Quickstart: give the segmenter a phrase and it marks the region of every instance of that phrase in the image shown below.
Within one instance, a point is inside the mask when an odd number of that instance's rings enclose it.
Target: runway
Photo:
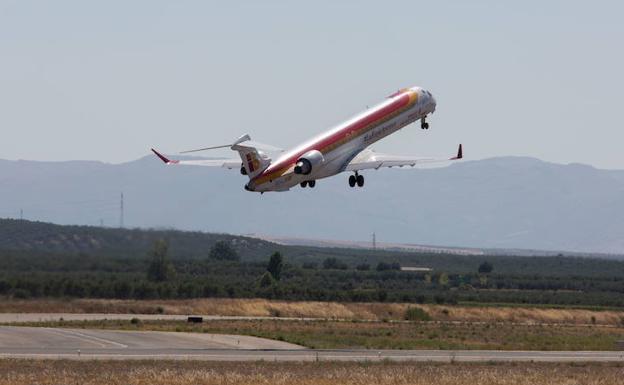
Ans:
[[[434,362],[507,362],[511,361],[524,362],[528,361],[545,362],[624,362],[624,352],[572,352],[558,351],[552,352],[530,351],[489,351],[389,350],[344,349],[338,350],[313,350],[289,343],[247,336],[173,332],[100,330],[2,326],[0,330],[0,357],[48,359],[117,360],[146,359],[230,361],[380,361],[384,360]]]

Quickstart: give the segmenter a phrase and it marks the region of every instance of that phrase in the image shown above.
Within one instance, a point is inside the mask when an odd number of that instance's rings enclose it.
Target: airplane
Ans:
[[[248,176],[249,180],[244,186],[245,190],[255,192],[286,191],[295,186],[314,188],[317,180],[333,176],[343,172],[354,173],[347,178],[350,187],[364,187],[364,177],[359,171],[384,167],[394,167],[413,166],[423,163],[463,159],[462,145],[460,144],[456,155],[450,158],[437,159],[387,155],[378,153],[368,148],[372,144],[414,122],[420,120],[422,130],[430,129],[426,118],[436,110],[436,100],[430,92],[420,87],[403,88],[388,96],[385,100],[327,131],[287,151],[268,145],[252,141],[247,133],[230,144],[203,148],[180,152],[187,153],[228,147],[239,154],[240,158],[212,160],[172,160],[152,148],[155,155],[168,165],[195,165],[239,169],[241,174]],[[274,163],[267,152],[280,152]]]

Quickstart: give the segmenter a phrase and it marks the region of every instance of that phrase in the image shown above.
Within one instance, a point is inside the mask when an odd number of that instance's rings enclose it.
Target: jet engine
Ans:
[[[294,172],[296,174],[300,174],[307,175],[311,173],[314,167],[317,167],[323,163],[324,159],[323,155],[320,151],[316,150],[311,150],[301,156],[297,161],[295,165]]]

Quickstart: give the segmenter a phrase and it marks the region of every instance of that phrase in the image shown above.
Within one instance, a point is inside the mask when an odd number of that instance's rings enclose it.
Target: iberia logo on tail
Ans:
[[[247,164],[249,172],[249,173],[253,173],[259,166],[259,161],[255,155],[251,153],[247,153],[246,156]]]

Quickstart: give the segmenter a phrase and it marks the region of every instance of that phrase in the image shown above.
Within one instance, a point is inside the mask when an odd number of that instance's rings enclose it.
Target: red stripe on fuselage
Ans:
[[[391,103],[371,113],[352,123],[326,138],[321,139],[288,158],[269,166],[264,172],[257,176],[254,180],[262,179],[263,180],[272,177],[277,177],[281,175],[280,173],[291,166],[304,154],[312,150],[317,150],[323,152],[324,149],[338,141],[342,140],[351,135],[356,135],[359,131],[397,111],[406,106],[410,103],[410,98],[409,93],[406,93]]]

